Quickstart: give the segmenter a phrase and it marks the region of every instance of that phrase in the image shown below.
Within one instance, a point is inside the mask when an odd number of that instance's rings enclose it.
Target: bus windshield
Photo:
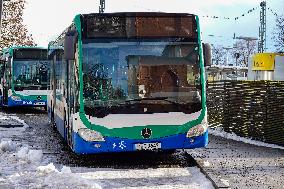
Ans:
[[[49,80],[49,76],[50,64],[48,61],[44,60],[14,60],[13,63],[13,76],[14,86],[16,91],[25,90],[45,90],[48,88]]]
[[[103,117],[109,114],[140,114],[155,113],[182,112],[188,114],[196,112],[201,110],[200,70],[198,58],[198,47],[197,43],[189,42],[150,42],[136,41],[123,42],[116,41],[105,43],[87,43],[83,44],[83,92],[85,113],[97,117]]]

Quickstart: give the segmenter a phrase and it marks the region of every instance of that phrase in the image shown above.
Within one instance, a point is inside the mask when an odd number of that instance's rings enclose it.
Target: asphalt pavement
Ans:
[[[265,147],[261,147],[215,136],[209,135],[209,143],[208,148],[188,150],[188,154],[192,155],[199,164],[208,175],[216,184],[220,188],[255,189],[284,189],[284,150]]]

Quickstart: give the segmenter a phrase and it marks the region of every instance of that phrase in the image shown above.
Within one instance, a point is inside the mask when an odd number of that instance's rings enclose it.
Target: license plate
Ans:
[[[155,143],[141,143],[135,144],[135,149],[138,150],[154,150],[161,149],[161,143],[157,143],[159,142]]]
[[[33,104],[35,105],[45,105],[45,102],[37,102],[35,103]]]

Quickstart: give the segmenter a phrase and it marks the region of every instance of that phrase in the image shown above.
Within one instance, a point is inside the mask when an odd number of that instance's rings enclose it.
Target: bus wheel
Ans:
[[[176,151],[175,149],[167,149],[169,150],[164,150],[163,153],[166,154],[171,155],[177,152]]]

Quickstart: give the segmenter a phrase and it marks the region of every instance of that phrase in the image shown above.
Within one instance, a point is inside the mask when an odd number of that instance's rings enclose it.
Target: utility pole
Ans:
[[[260,4],[261,8],[260,13],[260,21],[259,34],[258,51],[259,53],[263,53],[266,49],[266,1],[262,1]]]
[[[104,13],[105,9],[105,0],[100,0],[99,13]]]

